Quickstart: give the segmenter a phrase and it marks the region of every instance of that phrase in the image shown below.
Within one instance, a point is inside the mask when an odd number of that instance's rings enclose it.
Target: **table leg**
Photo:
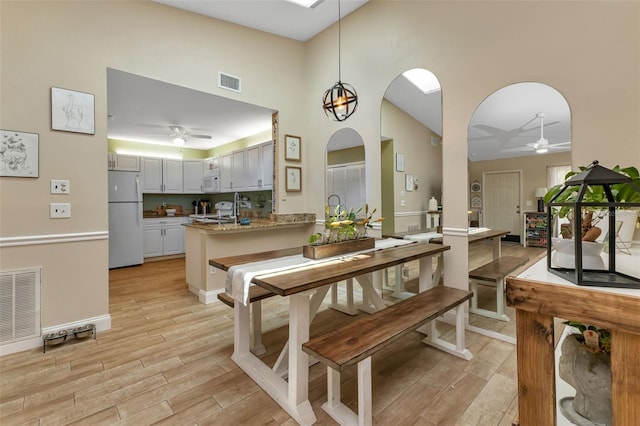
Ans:
[[[501,257],[501,238],[499,237],[495,237],[492,242],[493,250],[493,259],[491,260],[495,260]]]
[[[231,359],[250,377],[296,421],[301,425],[311,425],[316,422],[316,418],[308,398],[308,370],[307,361],[308,357],[301,349],[301,344],[308,340],[309,330],[309,293],[290,296],[290,323],[289,330],[291,342],[289,346],[290,368],[288,382],[279,376],[259,358],[250,352],[250,324],[249,307],[239,303],[234,303],[234,352]]]

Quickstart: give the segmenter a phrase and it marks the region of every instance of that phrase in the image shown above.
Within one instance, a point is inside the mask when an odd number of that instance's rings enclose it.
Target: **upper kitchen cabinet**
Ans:
[[[246,185],[247,189],[271,189],[273,185],[273,142],[268,142],[263,144],[257,145],[246,149],[245,167]]]
[[[220,167],[220,158],[217,156],[213,156],[215,157],[205,158],[203,161],[204,175],[213,173],[214,170],[218,170]]]
[[[183,160],[183,192],[196,194],[203,193],[203,181],[205,160]]]
[[[246,189],[245,168],[245,149],[228,153],[221,156],[220,167],[220,172],[221,192],[231,192]]]
[[[166,159],[143,157],[141,159],[141,168],[143,179],[143,193],[183,193],[183,164],[182,160]]]
[[[123,155],[111,152],[108,155],[108,170],[125,171],[140,171],[140,160],[138,156]]]

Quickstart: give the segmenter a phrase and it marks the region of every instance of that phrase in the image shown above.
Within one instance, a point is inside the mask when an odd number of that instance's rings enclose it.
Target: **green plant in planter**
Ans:
[[[581,343],[585,345],[588,350],[594,353],[599,353],[610,354],[611,348],[611,330],[599,328],[595,326],[569,320],[562,323],[575,328],[581,333],[575,338]]]
[[[640,173],[635,166],[621,168],[618,164],[612,170],[615,172],[625,175],[631,178],[631,182],[611,185],[611,192],[616,203],[640,203]],[[588,241],[594,241],[599,236],[592,233],[589,239],[585,239],[585,234],[596,227],[597,223],[606,216],[607,211],[603,209],[595,207],[583,208],[584,215],[581,219],[582,227],[582,239]],[[593,203],[606,203],[608,200],[603,187],[597,185],[593,186],[589,186],[582,199],[582,202]],[[575,218],[572,217],[573,211],[570,207],[564,206],[558,209],[554,209],[553,214],[560,218],[568,218],[571,223]],[[577,191],[566,191],[559,196],[554,202],[572,202],[576,201],[578,195]],[[544,198],[545,205],[547,204],[559,193],[564,184],[560,184],[549,189]],[[586,170],[589,167],[581,166],[578,171],[570,171],[565,176],[565,180]],[[572,238],[572,226],[567,226],[562,230],[564,238]],[[637,220],[640,221],[640,215]]]
[[[325,232],[329,235],[324,235],[321,233],[315,233],[309,236],[308,243],[317,245],[320,244],[360,238],[366,236],[366,232],[362,233],[358,233],[358,227],[373,228],[372,223],[383,221],[384,217],[373,220],[373,214],[378,210],[374,208],[369,214],[369,204],[364,204],[365,214],[364,218],[360,219],[356,216],[362,211],[362,207],[356,210],[352,208],[347,210],[337,205],[332,213],[328,205],[325,206]]]

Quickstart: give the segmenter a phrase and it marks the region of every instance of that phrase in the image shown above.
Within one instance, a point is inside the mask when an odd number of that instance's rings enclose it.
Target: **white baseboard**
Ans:
[[[96,324],[96,332],[101,331],[105,331],[111,329],[111,318],[109,314],[100,316],[64,324],[43,328],[41,332],[42,336],[54,332],[62,330],[68,330],[88,324]],[[6,355],[43,346],[43,338],[40,336],[19,341],[3,345],[0,345],[0,356]],[[75,338],[72,333],[67,336],[67,339],[71,339]]]
[[[199,301],[204,304],[208,304],[215,303],[219,301],[217,297],[218,293],[223,293],[226,289],[221,289],[209,291],[205,291],[191,286],[189,286],[189,291],[198,297]]]

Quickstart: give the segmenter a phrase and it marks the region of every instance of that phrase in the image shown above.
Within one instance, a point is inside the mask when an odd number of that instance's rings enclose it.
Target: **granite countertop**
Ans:
[[[183,226],[207,231],[207,233],[222,233],[241,232],[261,230],[279,229],[286,227],[312,225],[316,222],[306,220],[285,222],[283,221],[274,221],[267,219],[251,219],[250,224],[245,225],[230,223],[217,224],[211,223],[185,223]]]

